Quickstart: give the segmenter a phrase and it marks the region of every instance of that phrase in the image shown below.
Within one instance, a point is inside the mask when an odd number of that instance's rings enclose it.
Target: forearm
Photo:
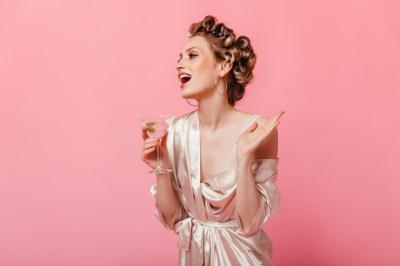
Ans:
[[[171,178],[173,178],[173,173],[161,173],[157,174],[156,173],[157,183],[156,204],[162,213],[167,223],[171,225],[173,219],[179,205],[180,204],[175,192],[172,187]]]
[[[239,216],[244,228],[248,228],[250,225],[252,220],[255,216],[259,207],[260,201],[261,196],[257,189],[255,180],[254,175],[251,170],[251,163],[253,159],[251,156],[238,156],[237,171],[236,204],[237,212]]]

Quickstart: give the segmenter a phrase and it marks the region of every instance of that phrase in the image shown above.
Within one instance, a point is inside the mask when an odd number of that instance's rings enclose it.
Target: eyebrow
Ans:
[[[188,51],[194,48],[199,49],[197,47],[193,46],[188,48],[184,51]],[[182,56],[182,53],[179,53],[179,56]]]

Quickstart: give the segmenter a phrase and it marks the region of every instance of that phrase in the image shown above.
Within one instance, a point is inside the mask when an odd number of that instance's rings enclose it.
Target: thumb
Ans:
[[[247,132],[252,132],[253,131],[258,127],[258,123],[255,121],[254,121],[247,130]]]
[[[144,125],[141,129],[142,131],[142,137],[144,141],[146,139],[149,138],[148,131],[147,133],[147,129]]]
[[[160,144],[162,146],[164,146],[166,144],[168,135],[168,131],[161,139]]]

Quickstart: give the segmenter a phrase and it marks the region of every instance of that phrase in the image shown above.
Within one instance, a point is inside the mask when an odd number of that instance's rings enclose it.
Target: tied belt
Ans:
[[[200,220],[193,217],[189,217],[176,223],[175,227],[175,231],[178,235],[178,239],[177,243],[179,248],[183,250],[188,251],[190,246],[191,239],[194,238],[195,243],[202,249],[203,241],[203,230],[196,230],[196,228],[212,227],[223,228],[229,228],[238,227],[237,221],[233,219],[225,221],[214,221]]]

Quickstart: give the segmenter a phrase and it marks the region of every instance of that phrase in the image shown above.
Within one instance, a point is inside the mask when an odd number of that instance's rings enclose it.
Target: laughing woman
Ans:
[[[190,35],[183,48],[176,66],[183,98],[196,100],[198,104],[196,110],[177,117],[173,116],[168,119],[168,132],[161,140],[161,157],[163,165],[172,169],[171,173],[156,173],[157,180],[151,187],[150,191],[156,200],[155,211],[158,218],[166,229],[174,231],[178,236],[179,258],[179,265],[272,265],[272,242],[261,226],[277,211],[280,199],[280,193],[276,185],[278,160],[278,137],[277,126],[283,110],[270,118],[260,115],[241,111],[235,108],[235,102],[241,99],[244,95],[246,85],[252,80],[256,57],[249,39],[245,36],[236,37],[232,29],[217,21],[214,16],[206,16],[202,21],[192,24],[189,29]],[[146,128],[142,128],[144,142],[142,160],[153,168],[157,165],[155,149],[157,141],[149,138]]]

